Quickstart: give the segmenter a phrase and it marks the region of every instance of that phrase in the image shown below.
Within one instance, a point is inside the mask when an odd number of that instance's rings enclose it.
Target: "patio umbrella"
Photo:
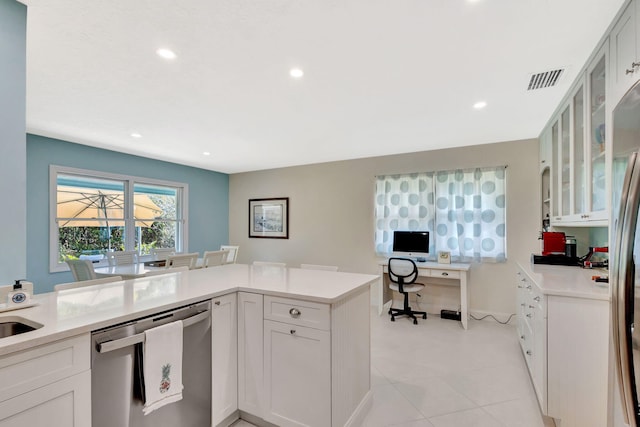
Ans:
[[[57,218],[59,218],[59,227],[108,227],[118,225],[124,225],[124,194],[120,191],[68,186],[57,186]],[[150,227],[153,223],[155,218],[162,214],[162,210],[146,194],[134,194],[134,219],[136,219],[136,227]]]

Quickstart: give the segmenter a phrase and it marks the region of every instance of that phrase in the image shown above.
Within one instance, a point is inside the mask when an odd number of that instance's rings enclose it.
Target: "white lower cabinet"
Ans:
[[[238,410],[237,366],[237,327],[238,323],[237,310],[237,295],[233,293],[212,299],[212,423],[214,427]]]
[[[240,410],[261,418],[263,417],[263,349],[263,295],[244,292],[238,292],[238,406]]]
[[[607,426],[609,301],[605,299],[593,299],[580,296],[546,294],[521,268],[517,274],[517,310],[518,316],[517,331],[523,354],[543,414],[556,419],[556,424],[564,427]]]
[[[264,339],[265,395],[266,399],[264,419],[280,426],[331,426],[331,380],[330,335],[329,331],[309,328],[293,324],[264,320]]]
[[[57,427],[85,427],[91,425],[91,382],[90,359],[90,335],[86,334],[80,336],[58,341],[0,358],[0,427],[42,426],[53,425]]]

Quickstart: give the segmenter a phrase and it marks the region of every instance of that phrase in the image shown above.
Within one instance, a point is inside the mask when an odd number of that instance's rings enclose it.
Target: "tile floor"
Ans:
[[[404,317],[390,323],[388,316],[378,316],[373,306],[371,320],[371,348],[373,404],[363,423],[365,427],[553,427],[553,420],[541,416],[534,393],[518,343],[515,328],[488,321],[470,321],[468,331],[463,330],[459,322],[441,319],[435,315],[429,315],[427,320],[420,319],[417,327]],[[248,427],[253,425],[240,420],[233,427]]]

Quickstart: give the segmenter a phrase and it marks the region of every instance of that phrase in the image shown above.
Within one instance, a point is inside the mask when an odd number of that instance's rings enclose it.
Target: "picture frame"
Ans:
[[[446,251],[438,251],[438,253],[437,262],[440,264],[450,264],[451,262],[450,256],[450,252]]]
[[[277,198],[249,199],[249,238],[264,238],[285,239],[289,238],[289,197],[280,197]]]

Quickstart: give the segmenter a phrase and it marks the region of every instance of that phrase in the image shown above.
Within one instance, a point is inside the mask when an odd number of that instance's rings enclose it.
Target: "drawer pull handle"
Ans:
[[[532,305],[529,305],[529,308],[533,308],[532,309],[536,307]]]
[[[442,272],[442,276],[447,276],[450,275],[446,272]]]
[[[215,301],[214,304],[219,306],[220,305],[220,301]]]
[[[519,304],[523,307],[524,307],[527,305],[524,303]]]
[[[289,314],[294,318],[298,318],[300,316],[301,312],[297,309],[296,308],[292,308],[289,310]]]
[[[524,287],[520,285],[517,285],[518,290],[519,289],[522,289]]]
[[[292,329],[290,331],[291,336],[292,334],[293,336],[296,332],[296,330]]]
[[[539,296],[535,296],[537,297],[534,297],[534,301],[539,302],[540,302],[541,298]]]
[[[531,290],[532,286],[530,285],[529,284],[526,288],[526,289]]]
[[[525,317],[532,318],[532,314],[530,313],[525,315],[527,316]]]
[[[532,355],[532,351],[531,350],[527,350],[526,354],[530,356]]]

